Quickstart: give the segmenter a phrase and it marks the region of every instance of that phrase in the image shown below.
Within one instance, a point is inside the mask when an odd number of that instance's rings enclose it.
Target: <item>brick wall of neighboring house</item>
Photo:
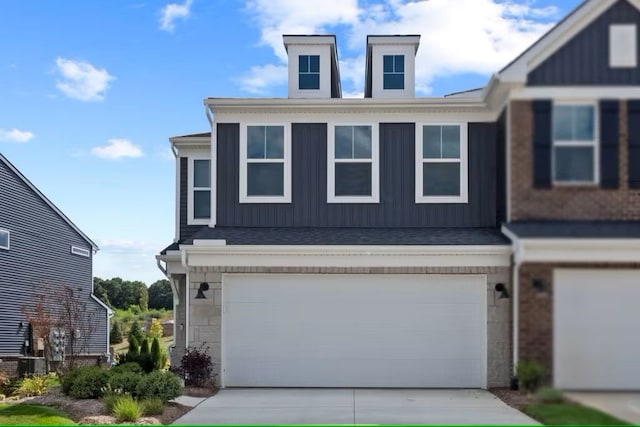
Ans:
[[[555,186],[550,189],[535,189],[533,183],[533,110],[531,101],[512,101],[511,109],[511,221],[530,220],[640,220],[640,190],[629,189],[628,180],[627,102],[620,101],[620,146],[619,155],[620,185],[618,189],[602,189],[595,185],[567,185]]]
[[[567,263],[549,264],[527,263],[521,265],[519,273],[519,333],[518,354],[519,360],[532,360],[540,362],[545,368],[546,381],[550,383],[553,370],[553,297],[554,293],[553,278],[553,270],[557,268],[568,269],[640,269],[640,264],[575,264]],[[542,280],[546,287],[545,292],[541,293],[533,287],[533,280]]]

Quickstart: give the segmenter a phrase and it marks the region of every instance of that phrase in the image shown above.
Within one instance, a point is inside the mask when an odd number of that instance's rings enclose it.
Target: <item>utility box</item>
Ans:
[[[18,360],[18,373],[20,377],[31,375],[46,375],[46,366],[44,357],[20,357]]]

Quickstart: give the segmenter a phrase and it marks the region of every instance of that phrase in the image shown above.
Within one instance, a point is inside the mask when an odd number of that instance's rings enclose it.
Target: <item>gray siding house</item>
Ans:
[[[284,36],[289,71],[288,98],[205,98],[210,132],[170,138],[176,161],[175,240],[156,257],[174,290],[176,361],[187,346],[209,346],[221,386],[278,387],[397,387],[482,388],[508,385],[520,361],[535,360],[544,366],[548,382],[561,389],[640,390],[640,310],[640,65],[640,0],[586,0],[524,53],[492,76],[485,87],[440,97],[415,97],[415,62],[420,36],[367,36],[364,98],[342,99],[335,36]]]
[[[85,305],[92,321],[92,334],[83,350],[83,355],[100,357],[109,352],[108,337],[108,317],[111,310],[92,294],[92,257],[97,248],[96,244],[81,231],[16,168],[0,153],[0,360],[0,369],[15,372],[17,358],[38,353],[30,336],[30,328],[24,313],[40,301],[40,296],[44,296],[44,301],[54,306],[63,286],[70,287],[81,304]]]

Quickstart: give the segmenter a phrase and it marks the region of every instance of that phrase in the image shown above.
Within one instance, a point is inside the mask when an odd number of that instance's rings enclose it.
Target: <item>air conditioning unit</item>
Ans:
[[[46,368],[45,359],[42,357],[20,357],[18,360],[18,374],[22,377],[28,375],[46,375]]]

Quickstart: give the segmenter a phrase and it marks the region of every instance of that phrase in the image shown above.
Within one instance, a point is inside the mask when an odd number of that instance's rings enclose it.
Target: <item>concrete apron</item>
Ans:
[[[175,422],[175,424],[537,424],[534,420],[505,404],[489,392],[482,390],[365,389],[225,389],[200,404]]]
[[[621,420],[634,424],[640,424],[640,392],[568,392],[564,394],[570,399],[585,406],[589,406],[611,415]]]

